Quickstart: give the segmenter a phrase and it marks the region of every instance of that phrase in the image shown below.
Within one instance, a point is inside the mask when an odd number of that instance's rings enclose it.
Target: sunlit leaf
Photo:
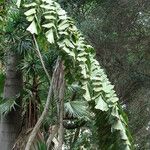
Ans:
[[[86,84],[81,88],[85,90],[85,92],[83,96],[85,99],[85,100],[90,101],[91,101],[91,98],[90,93],[88,87],[88,85]]]
[[[42,25],[44,28],[50,28],[55,27],[54,23],[50,23]]]
[[[98,109],[102,111],[108,111],[109,108],[108,107],[107,103],[103,100],[101,96],[96,100],[96,104],[95,109]]]
[[[27,31],[28,31],[32,34],[38,34],[37,27],[35,21],[32,21],[32,22],[28,28],[27,27]]]
[[[33,3],[26,4],[23,6],[28,8],[29,7],[33,7],[37,5],[34,1]]]
[[[29,10],[24,13],[26,16],[30,16],[31,15],[36,14],[36,12],[35,8],[33,8]]]
[[[32,22],[34,20],[34,16],[29,16],[25,18],[30,22]]]
[[[50,29],[50,30],[46,32],[46,35],[47,39],[51,44],[54,43],[54,34],[52,29]]]
[[[16,4],[18,8],[20,8],[21,2],[23,0],[17,0]]]
[[[121,120],[117,120],[112,127],[113,129],[118,130],[124,130],[124,128],[122,124]]]

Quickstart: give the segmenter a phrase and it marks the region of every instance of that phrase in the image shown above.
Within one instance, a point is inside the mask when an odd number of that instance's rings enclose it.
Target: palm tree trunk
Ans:
[[[5,117],[1,115],[0,126],[0,149],[5,150],[11,150],[15,142],[15,140],[18,135],[21,128],[21,113],[18,107],[17,109],[12,111]],[[4,99],[7,99],[15,97],[18,93],[19,94],[22,89],[23,81],[21,72],[17,70],[17,66],[20,60],[18,55],[13,52],[9,52],[7,57],[6,72],[6,78],[4,88],[4,93],[3,95]]]

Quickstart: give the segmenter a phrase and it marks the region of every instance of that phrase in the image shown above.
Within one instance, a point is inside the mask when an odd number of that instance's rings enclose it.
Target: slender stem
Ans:
[[[32,144],[36,135],[37,135],[37,133],[39,130],[41,126],[44,119],[48,113],[49,109],[50,102],[52,93],[52,86],[53,82],[52,82],[50,87],[49,90],[49,91],[46,104],[43,112],[42,113],[42,114],[38,120],[32,131],[30,135],[27,143],[26,146],[25,150],[30,150]]]
[[[41,54],[37,41],[35,37],[35,35],[33,35],[34,43],[35,41],[36,50],[38,55],[43,68],[49,81],[50,81],[51,78],[45,66],[44,61]]]
[[[57,62],[56,65],[55,69],[53,73],[51,84],[49,88],[49,90],[47,98],[46,104],[44,108],[44,112],[43,110],[42,114],[38,120],[31,133],[29,137],[28,141],[26,145],[25,150],[30,150],[32,144],[41,126],[43,121],[47,115],[49,110],[49,107],[52,95],[53,87],[52,89],[53,85],[55,79],[56,71],[59,66]]]
[[[59,141],[57,150],[62,150],[63,143],[64,139],[64,128],[63,124],[64,110],[64,102],[65,86],[65,82],[64,73],[64,69],[63,62],[61,62],[61,67],[60,74],[59,79],[60,77],[60,82],[59,97],[59,104],[60,102],[59,107],[59,126],[58,135],[58,139]]]
[[[46,143],[47,147],[47,150],[51,149],[50,148],[51,143],[54,137],[58,130],[58,125],[56,125],[52,130],[52,131],[49,136]]]

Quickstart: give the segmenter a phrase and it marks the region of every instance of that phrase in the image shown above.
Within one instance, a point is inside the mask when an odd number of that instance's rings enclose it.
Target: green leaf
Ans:
[[[121,120],[118,120],[113,124],[112,129],[119,130],[121,131],[124,130],[123,124],[122,124]]]
[[[10,99],[6,99],[1,101],[0,104],[0,113],[4,115],[7,115],[13,108],[15,111],[15,107],[17,104],[15,101],[15,97],[14,99],[12,98]]]
[[[121,139],[124,140],[128,140],[128,139],[127,135],[125,131],[121,131],[120,133],[121,135]]]
[[[48,4],[47,5],[43,4],[41,5],[40,6],[40,7],[48,10],[55,10],[56,8],[55,7]]]
[[[30,16],[31,15],[36,14],[36,10],[37,9],[33,8],[29,10],[24,13],[26,16]]]
[[[65,103],[64,106],[66,114],[70,114],[68,115],[79,118],[85,118],[86,117],[87,118],[89,114],[89,112],[87,110],[88,107],[86,106],[88,106],[86,102],[82,101],[72,101]]]
[[[110,102],[115,103],[120,100],[119,99],[118,97],[111,97],[109,100]]]
[[[59,34],[62,35],[69,35],[68,32],[64,31],[59,31]]]
[[[57,11],[58,15],[62,16],[66,15],[66,11],[62,9],[60,9]]]
[[[25,18],[30,22],[32,22],[34,20],[34,16],[29,16]]]
[[[54,43],[54,37],[53,30],[51,28],[50,30],[46,32],[46,35],[47,39],[51,44]]]
[[[55,23],[50,23],[42,25],[44,28],[52,28],[52,27],[56,28],[54,24]]]
[[[16,4],[18,8],[20,8],[21,2],[23,0],[17,0]]]
[[[57,19],[52,15],[45,15],[45,17],[44,15],[45,19],[53,20]]]
[[[67,47],[74,48],[75,48],[73,44],[72,45],[71,41],[66,38],[64,41],[64,43],[65,43]]]
[[[84,92],[83,96],[84,97],[86,101],[91,101],[91,98],[88,86],[86,83],[85,85],[81,88],[85,90],[85,94]]]
[[[111,115],[114,116],[114,117],[119,119],[120,115],[119,117],[118,108],[117,106],[113,108],[112,109]]]
[[[104,82],[102,83],[103,89],[103,91],[107,93],[110,93],[111,91],[114,87],[113,85],[109,84],[106,83],[108,82]]]
[[[83,57],[79,57],[76,59],[80,62],[86,62],[87,60],[87,58]]]
[[[28,31],[32,34],[38,34],[36,25],[35,21],[32,21],[32,22],[28,28],[27,27],[27,31]]]
[[[62,48],[63,50],[64,51],[69,55],[73,57],[75,60],[75,53],[65,46]]]
[[[66,20],[64,21],[58,25],[58,30],[62,31],[69,27],[69,24]]]
[[[96,103],[95,109],[98,109],[102,111],[108,111],[108,107],[107,103],[103,100],[101,96],[96,100],[95,99]]]
[[[131,148],[127,145],[125,148],[125,150],[131,150]]]
[[[58,19],[65,20],[67,19],[67,15],[63,15],[58,17],[60,18]]]
[[[30,7],[33,7],[37,5],[34,1],[33,3],[23,5],[25,6],[23,7],[28,7],[26,8]]]

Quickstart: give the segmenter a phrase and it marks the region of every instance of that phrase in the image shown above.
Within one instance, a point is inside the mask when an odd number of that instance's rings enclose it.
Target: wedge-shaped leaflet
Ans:
[[[17,3],[16,4],[18,8],[20,7],[21,3],[22,0],[17,0]]]
[[[59,24],[58,29],[59,30],[61,31],[64,30],[69,27],[69,24],[66,20],[64,21],[63,22]]]
[[[32,22],[28,28],[27,27],[27,31],[28,31],[32,34],[38,34],[37,27],[35,21],[32,21]]]
[[[83,96],[84,97],[86,101],[91,101],[91,98],[90,93],[88,87],[88,85],[86,84],[81,88],[85,90],[85,92]]]
[[[34,16],[31,15],[31,16],[26,17],[26,19],[30,22],[32,22],[34,20]]]
[[[26,16],[30,16],[31,15],[36,14],[36,10],[37,9],[33,8],[29,10],[24,13]]]
[[[54,34],[52,29],[50,29],[50,30],[46,32],[46,35],[47,39],[51,44],[54,43]]]
[[[101,96],[99,96],[99,97],[96,101],[95,99],[96,103],[95,109],[98,109],[102,111],[108,111],[108,107],[107,103],[103,100]]]
[[[62,48],[63,50],[64,51],[69,55],[73,57],[75,60],[75,53],[65,46]]]
[[[35,7],[37,5],[34,1],[33,3],[23,5],[25,6],[23,7],[28,7],[26,8],[31,7]]]
[[[54,24],[55,23],[49,23],[42,25],[44,28],[52,28],[52,27],[56,28]]]
[[[71,48],[75,48],[71,41],[66,38],[64,41],[64,42],[66,45],[66,46]]]
[[[124,131],[124,128],[122,123],[120,119],[118,120],[113,124],[112,129],[123,131]]]

